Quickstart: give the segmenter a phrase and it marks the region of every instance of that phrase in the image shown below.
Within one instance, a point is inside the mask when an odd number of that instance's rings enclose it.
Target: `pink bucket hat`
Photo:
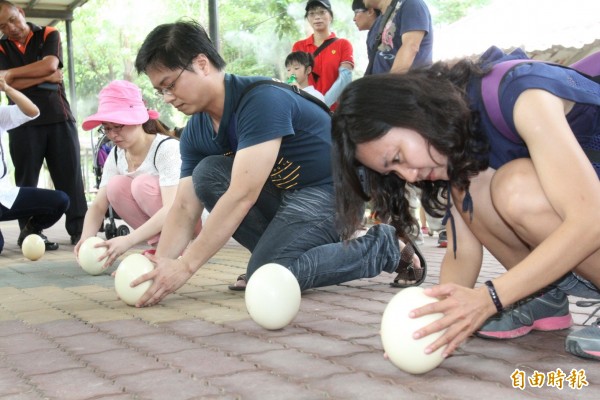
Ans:
[[[146,122],[150,119],[159,119],[159,113],[154,110],[148,110],[143,100],[140,88],[131,82],[123,80],[114,80],[102,89],[99,94],[99,99],[98,112],[86,118],[82,124],[83,130],[91,130],[105,122],[127,125],[140,125]]]

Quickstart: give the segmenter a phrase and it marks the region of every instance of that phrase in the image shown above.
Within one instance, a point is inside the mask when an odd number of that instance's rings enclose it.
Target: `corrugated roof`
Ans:
[[[600,0],[494,0],[490,5],[474,11],[466,17],[450,25],[436,29],[434,44],[434,58],[438,61],[479,54],[492,45],[506,49],[520,47],[529,52],[548,49],[557,46],[580,48],[600,38]]]
[[[29,1],[11,1],[16,5],[22,8],[25,12],[27,21],[34,23],[41,26],[50,25],[55,25],[62,20],[73,20],[73,10],[89,1],[87,0],[31,0]]]

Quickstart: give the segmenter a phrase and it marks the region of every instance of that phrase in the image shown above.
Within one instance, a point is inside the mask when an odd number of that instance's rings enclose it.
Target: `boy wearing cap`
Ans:
[[[133,83],[122,80],[114,80],[100,91],[98,111],[85,119],[82,125],[83,129],[90,130],[100,126],[103,132],[115,145],[106,159],[98,192],[85,217],[81,240],[75,245],[74,254],[78,255],[81,244],[88,238],[96,235],[110,204],[118,215],[134,229],[130,234],[116,237],[106,241],[101,245],[107,248],[105,266],[109,266],[122,254],[137,244],[146,241],[151,247],[156,245],[169,208],[173,202],[177,188],[181,163],[178,140],[170,140],[167,130],[158,119],[158,112],[146,108],[140,89]]]
[[[268,263],[277,263],[286,267],[296,276],[302,290],[378,275],[381,271],[394,272],[400,262],[400,244],[391,226],[381,224],[359,238],[343,244],[334,225],[335,216],[331,164],[331,122],[329,113],[284,85],[280,87],[267,77],[245,77],[224,73],[225,63],[200,25],[190,20],[157,26],[144,40],[135,62],[137,71],[145,73],[163,100],[191,117],[181,136],[182,171],[176,198],[167,217],[155,256],[148,256],[157,266],[153,271],[132,282],[134,286],[148,280],[154,281],[136,306],[152,306],[179,288],[233,237],[251,252],[245,275],[239,277],[234,289],[242,289],[257,269]],[[205,208],[210,212],[198,236],[193,240],[193,228]],[[252,83],[264,82],[246,91]]]
[[[335,33],[330,31],[330,26],[333,20],[333,13],[329,0],[309,0],[305,6],[306,17],[314,32],[308,38],[298,41],[293,45],[292,52],[301,51],[313,54],[314,60],[313,74],[309,78],[309,84],[313,86],[324,95],[326,104],[334,110],[337,99],[347,84],[351,83],[354,66],[353,51],[351,43],[346,39],[336,37]]]

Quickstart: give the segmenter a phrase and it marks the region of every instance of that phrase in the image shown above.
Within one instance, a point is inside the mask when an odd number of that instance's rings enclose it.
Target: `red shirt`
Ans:
[[[344,61],[354,65],[353,56],[353,49],[351,44],[347,39],[340,38],[329,45],[315,58],[315,65],[313,70],[319,77],[318,81],[314,83],[313,75],[309,75],[309,84],[314,86],[320,92],[324,94],[328,91],[339,76],[339,67]],[[314,36],[312,35],[307,38],[296,42],[293,46],[292,51],[303,51],[313,54],[319,48],[314,43]],[[333,31],[327,39],[336,37]]]

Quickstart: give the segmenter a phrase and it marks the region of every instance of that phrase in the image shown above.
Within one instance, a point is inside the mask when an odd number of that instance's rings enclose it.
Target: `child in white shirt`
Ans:
[[[296,86],[324,102],[324,95],[317,90],[312,85],[308,85],[309,80],[308,78],[313,71],[314,65],[314,60],[312,54],[301,51],[291,52],[286,58],[285,64],[287,72],[288,83],[293,74],[295,78],[295,82],[290,82],[290,84]]]

